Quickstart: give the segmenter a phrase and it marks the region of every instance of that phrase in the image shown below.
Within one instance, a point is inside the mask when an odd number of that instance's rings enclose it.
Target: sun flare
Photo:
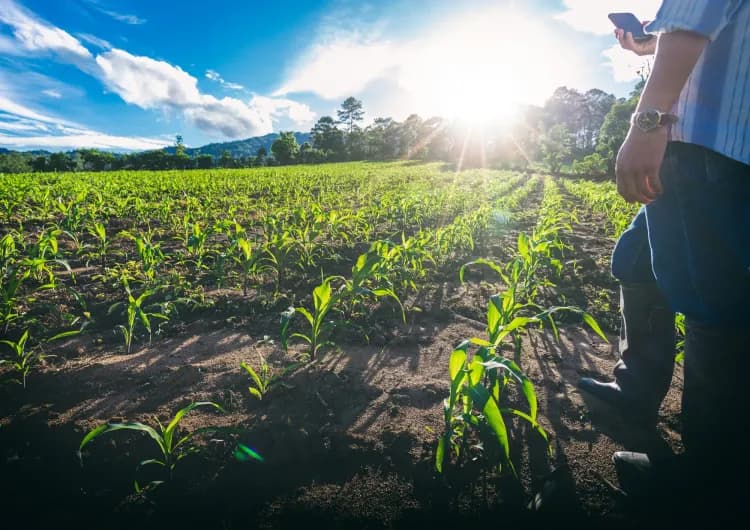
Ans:
[[[577,54],[568,52],[565,45],[547,31],[542,24],[527,16],[505,10],[491,12],[457,19],[439,26],[419,46],[415,46],[408,68],[402,74],[402,84],[418,94],[426,107],[433,108],[440,115],[474,124],[512,121],[523,104],[532,103],[541,104],[574,66],[570,63]]]

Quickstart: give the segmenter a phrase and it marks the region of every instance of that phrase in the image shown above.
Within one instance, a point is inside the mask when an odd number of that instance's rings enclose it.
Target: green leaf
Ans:
[[[259,389],[263,388],[263,384],[258,374],[253,368],[243,361],[240,366],[246,370],[254,381]]]
[[[515,477],[517,477],[516,471],[510,459],[510,448],[508,435],[506,426],[501,413],[497,405],[490,395],[487,389],[481,384],[477,384],[469,388],[469,392],[475,403],[481,410],[488,424],[495,434],[501,448],[504,462],[509,466]]]
[[[295,311],[301,314],[307,319],[311,326],[315,325],[314,324],[314,319],[312,315],[308,310],[303,307],[297,307],[296,306]]]
[[[79,330],[72,330],[70,331],[62,332],[53,336],[54,337],[48,338],[46,342],[50,342],[64,338],[78,335],[82,332]]]
[[[493,336],[497,333],[502,321],[502,301],[500,295],[494,295],[490,297],[488,306],[487,317],[488,335]]]
[[[523,232],[519,232],[518,239],[518,249],[519,253],[524,259],[528,260],[530,256],[529,243],[529,238],[527,234]]]
[[[194,402],[185,407],[177,412],[171,422],[167,426],[165,430],[165,439],[168,432],[171,440],[171,434],[185,415],[198,407],[209,406],[214,408],[222,412],[226,413],[226,410],[217,403],[208,401],[210,402]]]
[[[442,473],[443,469],[443,465],[445,454],[446,439],[449,435],[447,433],[439,438],[437,447],[436,451],[435,462],[435,467],[438,472]]]
[[[583,319],[586,324],[600,337],[606,342],[610,342],[609,341],[592,315],[584,311],[583,315]]]
[[[121,430],[131,430],[144,432],[156,441],[163,453],[166,454],[166,449],[163,438],[150,426],[137,422],[133,422],[129,423],[115,423],[102,425],[94,429],[87,434],[82,441],[79,447],[79,453],[83,447],[94,439],[101,435]]]
[[[256,399],[262,400],[263,396],[259,390],[257,388],[253,387],[248,387],[249,392],[254,396],[258,398]]]
[[[322,283],[313,290],[313,300],[315,309],[318,314],[322,313],[327,308],[331,301],[331,288],[329,279],[325,279]]]

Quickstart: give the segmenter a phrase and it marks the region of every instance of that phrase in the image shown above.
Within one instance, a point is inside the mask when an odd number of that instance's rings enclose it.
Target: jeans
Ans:
[[[746,323],[746,317],[750,315],[750,166],[739,162],[697,145],[675,142],[669,142],[661,170],[663,194],[656,200],[642,208],[618,241],[612,256],[612,274],[623,283],[646,283],[655,281],[673,309],[699,324],[709,326],[734,326]]]

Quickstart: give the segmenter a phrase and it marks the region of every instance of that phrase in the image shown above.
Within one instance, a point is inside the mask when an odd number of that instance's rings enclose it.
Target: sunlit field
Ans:
[[[624,228],[634,208],[615,196],[613,185],[536,173],[481,169],[459,171],[444,163],[395,162],[230,170],[11,175],[2,179],[2,381],[3,449],[9,494],[42,479],[55,488],[55,513],[122,514],[114,526],[167,520],[204,521],[218,505],[225,525],[293,525],[310,518],[349,524],[408,525],[413,517],[462,520],[469,510],[483,518],[501,507],[509,518],[524,520],[536,480],[555,466],[561,456],[614,450],[617,446],[607,438],[591,439],[587,416],[599,412],[573,389],[578,375],[609,368],[617,305],[606,259],[614,236]],[[580,517],[618,509],[600,485],[581,490]],[[592,478],[589,463],[569,463],[572,480]],[[604,486],[613,476],[605,461],[597,463]],[[360,499],[361,491],[375,498],[380,509]]]

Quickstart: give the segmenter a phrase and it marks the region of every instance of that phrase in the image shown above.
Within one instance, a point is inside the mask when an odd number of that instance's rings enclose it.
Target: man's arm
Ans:
[[[665,112],[669,112],[677,100],[687,80],[709,41],[707,37],[689,31],[677,31],[659,35],[653,68],[641,96],[637,111],[652,108]],[[629,202],[649,203],[662,192],[659,174],[667,142],[667,129],[662,127],[647,133],[631,125],[629,133],[617,156],[616,173],[618,192]]]

